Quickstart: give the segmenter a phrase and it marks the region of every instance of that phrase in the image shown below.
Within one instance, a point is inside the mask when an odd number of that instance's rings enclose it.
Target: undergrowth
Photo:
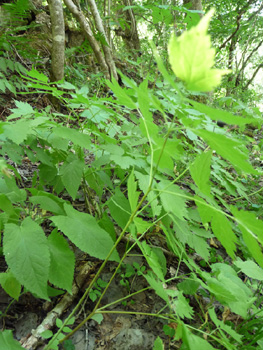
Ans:
[[[158,313],[146,315],[165,319],[164,331],[173,341],[181,342],[181,349],[261,349],[263,344],[261,299],[262,301],[263,259],[261,248],[263,227],[261,208],[257,208],[258,185],[263,173],[249,162],[250,149],[259,154],[261,145],[251,145],[251,138],[218,127],[214,121],[218,120],[243,127],[249,123],[261,128],[259,111],[240,105],[235,113],[207,106],[188,98],[187,91],[168,74],[159,57],[155,56],[164,79],[154,91],[149,90],[147,79],[138,85],[132,80],[122,75],[123,88],[115,81],[107,83],[112,92],[113,97],[91,98],[87,87],[79,88],[68,82],[61,82],[55,86],[48,83],[48,78],[34,69],[22,74],[29,93],[47,94],[55,96],[67,112],[53,113],[49,107],[41,111],[27,103],[16,100],[16,107],[0,127],[1,132],[0,225],[3,236],[3,253],[9,269],[0,275],[0,282],[5,291],[16,300],[26,291],[48,301],[56,288],[71,292],[74,274],[75,260],[70,244],[74,245],[89,255],[102,260],[102,264],[75,308],[64,322],[57,320],[58,333],[46,332],[42,336],[51,340],[44,350],[55,349],[91,318],[101,322],[108,306],[101,306],[101,300],[116,274],[120,273],[124,285],[129,289],[128,277],[139,274],[165,303],[167,307]],[[189,36],[181,36],[184,45],[170,42],[170,59],[173,70],[186,72],[182,78],[189,89],[205,91],[217,85],[221,74],[204,63],[203,67],[196,56],[193,61],[179,60],[192,47],[199,49],[201,57],[212,54],[207,47],[206,21],[202,25],[189,31]],[[147,264],[147,269],[138,266],[128,267],[121,275],[124,259],[135,245],[139,248]],[[73,330],[67,326],[74,324],[76,313],[88,295],[95,304],[93,311]],[[108,284],[100,280],[101,271],[110,260],[118,263]],[[179,261],[174,275],[168,278],[166,255],[167,250]],[[165,247],[153,247],[145,238],[148,234],[161,236]],[[21,165],[25,161],[34,165],[34,175],[29,179],[22,174]],[[8,330],[0,335],[14,350],[19,348]],[[118,245],[124,239],[130,241],[122,257],[117,251]],[[85,202],[85,212],[78,211],[75,204],[80,200]],[[162,339],[158,336],[153,349],[163,349]],[[199,71],[209,77],[209,82],[200,81]],[[181,275],[180,270],[181,265],[187,266],[188,273]],[[198,312],[190,303],[192,297],[199,306]],[[172,51],[178,51],[174,62]],[[128,292],[126,300],[133,297]],[[236,316],[228,319],[230,312]],[[202,34],[196,39],[197,32]]]

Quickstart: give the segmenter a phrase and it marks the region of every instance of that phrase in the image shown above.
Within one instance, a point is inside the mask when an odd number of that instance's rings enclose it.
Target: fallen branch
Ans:
[[[88,275],[93,271],[94,266],[91,262],[87,261],[81,269],[76,278],[76,282],[73,283],[72,291],[72,295],[66,293],[59,303],[50,311],[42,322],[37,328],[36,330],[32,330],[31,334],[28,338],[23,338],[20,342],[22,346],[26,349],[35,349],[39,344],[39,342],[42,342],[41,334],[46,330],[52,329],[55,324],[57,318],[61,316],[64,311],[71,305],[86,280]]]

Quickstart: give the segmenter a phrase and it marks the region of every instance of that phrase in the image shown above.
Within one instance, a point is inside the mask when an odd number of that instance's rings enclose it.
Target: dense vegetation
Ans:
[[[161,318],[164,322],[163,331],[154,343],[154,349],[175,348],[194,350],[204,349],[263,349],[262,310],[263,253],[262,162],[262,133],[261,93],[257,84],[262,67],[260,49],[263,40],[262,1],[209,1],[202,5],[201,1],[163,1],[161,5],[150,0],[103,1],[51,1],[17,0],[1,4],[0,72],[1,110],[0,133],[0,227],[2,234],[2,255],[5,261],[5,271],[0,273],[0,285],[13,300],[0,317],[6,318],[10,308],[24,293],[32,293],[36,298],[48,300],[62,293],[73,294],[75,254],[77,248],[99,261],[96,273],[77,305],[63,322],[59,317],[34,337],[47,339],[44,349],[59,349],[60,344],[75,346],[67,339],[90,318],[101,323],[108,307],[100,303],[111,282],[125,265],[124,284],[134,275],[141,276],[167,306],[148,316]],[[8,329],[0,333],[0,349],[23,349]],[[76,327],[75,315],[88,296],[94,303],[93,311]],[[144,266],[122,264],[133,249],[144,256]],[[105,284],[100,279],[102,270],[110,264],[114,267],[110,281]],[[126,301],[134,295],[128,288]],[[125,249],[118,246],[124,242]]]

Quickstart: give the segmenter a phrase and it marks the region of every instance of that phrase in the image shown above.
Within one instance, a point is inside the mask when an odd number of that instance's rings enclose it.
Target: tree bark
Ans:
[[[110,74],[111,77],[118,81],[118,77],[115,65],[110,46],[105,31],[101,17],[98,11],[97,6],[94,0],[87,0],[88,3],[93,17],[95,22],[96,27],[98,31],[103,37],[105,41],[105,43],[102,42],[102,47],[105,57],[106,63],[108,67]]]
[[[99,43],[98,43],[93,34],[89,24],[79,6],[75,5],[75,3],[71,0],[64,0],[65,5],[66,5],[69,10],[78,21],[85,36],[89,42],[90,45],[101,68],[107,79],[110,79],[111,76],[109,68],[107,65],[106,61],[101,51]]]
[[[48,1],[50,12],[52,31],[52,41],[51,64],[51,81],[58,81],[63,79],[64,77],[65,41],[65,31],[63,9],[62,4],[60,0],[50,0]]]
[[[130,8],[122,12],[125,18],[125,27],[123,30],[120,26],[116,31],[116,35],[121,36],[129,52],[134,56],[139,50],[140,52],[140,42],[137,29],[137,24],[135,16],[133,10]],[[132,0],[124,0],[123,2],[125,6],[131,6],[132,4]]]

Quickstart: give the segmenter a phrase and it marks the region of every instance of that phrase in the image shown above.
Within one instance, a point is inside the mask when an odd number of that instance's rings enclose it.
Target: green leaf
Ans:
[[[62,215],[64,214],[63,203],[64,201],[61,203],[59,198],[57,198],[53,195],[49,193],[43,193],[43,195],[35,196],[33,196],[29,198],[31,203],[32,203],[35,205],[39,205],[41,209],[46,210],[53,213],[58,215]],[[40,191],[39,191],[40,193],[42,192]]]
[[[19,342],[13,339],[12,332],[11,330],[5,330],[1,332],[0,333],[0,349],[11,350],[24,350],[24,349],[20,344]]]
[[[101,323],[103,320],[103,314],[96,314],[98,313],[95,314],[90,318],[94,320],[99,324],[101,324]]]
[[[29,70],[27,73],[27,75],[40,81],[46,83],[48,82],[48,77],[44,75],[44,74],[37,71],[36,69],[32,68],[30,72]]]
[[[169,213],[169,212],[176,216],[178,218],[183,221],[187,218],[188,218],[188,213],[186,207],[185,199],[183,198],[185,195],[183,191],[177,186],[175,185],[171,185],[170,181],[162,180],[158,185],[160,192],[161,203],[162,203],[164,209]]]
[[[42,338],[47,339],[51,338],[53,336],[53,332],[50,330],[46,330],[42,332],[41,335]]]
[[[160,337],[159,336],[155,339],[154,344],[153,350],[164,350],[164,345]]]
[[[120,190],[121,189],[117,188],[114,195],[113,195],[107,203],[108,207],[109,207],[110,213],[113,218],[121,228],[124,228],[129,219],[131,214],[131,210],[129,202]]]
[[[212,107],[205,105],[189,99],[189,103],[193,105],[197,110],[205,114],[211,118],[212,120],[221,121],[222,121],[228,124],[235,125],[243,125],[252,123],[256,120],[252,118],[243,118],[239,116],[236,116],[229,112],[225,110],[212,108]]]
[[[228,334],[234,339],[238,342],[241,343],[242,341],[243,335],[241,335],[239,334],[228,325],[223,322],[224,321],[218,320],[218,319],[215,312],[214,307],[213,309],[209,309],[208,311],[211,319],[217,327],[222,329],[223,330]]]
[[[184,281],[177,284],[178,289],[181,291],[185,294],[190,295],[194,295],[196,292],[200,284],[198,281],[188,278],[184,280]]]
[[[65,204],[64,207],[67,216],[60,216],[52,217],[51,219],[58,228],[60,230],[80,249],[85,252],[92,256],[102,259],[106,258],[114,243],[110,235],[99,226],[94,217],[90,215],[85,213],[79,212],[69,205]],[[109,260],[117,261],[120,259],[116,250],[115,250],[111,256]]]
[[[5,227],[3,241],[4,253],[6,261],[15,278],[31,292],[36,294],[43,299],[48,299],[47,291],[48,269],[49,271],[50,259],[49,252],[45,235],[40,226],[29,217],[27,217],[21,224],[20,226],[13,224],[6,224]]]
[[[48,243],[50,254],[50,262],[49,281],[59,288],[66,289],[70,295],[72,291],[72,284],[74,275],[75,259],[74,253],[71,250],[67,242],[63,237],[63,236],[58,233],[57,230],[53,230],[51,234],[49,235],[48,239]]]
[[[82,179],[84,167],[85,165],[84,160],[79,159],[76,155],[72,154],[71,154],[67,157],[67,161],[61,166],[60,170],[62,177],[62,181],[66,189],[72,198],[75,199]]]
[[[252,256],[263,269],[263,256],[262,249],[258,242],[259,241],[263,246],[263,221],[258,219],[257,218],[254,213],[242,210],[238,210],[238,209],[232,206],[231,209],[232,213],[237,220],[238,225],[242,232],[243,238]]]
[[[135,103],[133,101],[127,94],[125,90],[126,89],[121,88],[117,81],[114,79],[111,81],[113,82],[107,81],[107,84],[111,89],[119,100],[118,103],[122,105],[122,104],[131,109],[136,109],[137,107]]]
[[[91,143],[90,136],[86,134],[85,134],[79,130],[77,130],[61,126],[57,126],[57,127],[53,129],[53,134],[60,137],[64,138],[83,148],[89,148],[89,147]]]
[[[250,260],[246,261],[243,261],[239,260],[234,262],[234,264],[245,274],[249,277],[255,279],[262,281],[263,281],[263,269],[259,267],[256,263]]]
[[[226,250],[229,256],[234,259],[235,257],[235,252],[236,248],[237,238],[233,232],[230,224],[226,217],[218,211],[214,211],[211,223],[211,225],[213,232],[222,244]]]
[[[203,275],[207,282],[206,288],[212,293],[216,296],[217,300],[223,304],[228,306],[232,311],[240,315],[244,318],[248,318],[248,310],[251,306],[255,300],[255,298],[252,298],[252,292],[246,285],[237,275],[235,271],[231,266],[221,263],[216,264],[212,265],[212,270],[215,275],[216,273],[216,278],[212,278],[211,274],[205,273]]]
[[[167,292],[163,287],[163,282],[159,280],[152,276],[154,275],[148,272],[146,275],[143,275],[146,279],[149,284],[154,290],[158,296],[162,298],[165,302],[169,304],[169,297]]]
[[[31,121],[29,121],[21,119],[22,120],[19,120],[14,123],[12,123],[4,125],[4,133],[6,137],[12,141],[17,144],[19,144],[26,140],[27,136],[32,133],[31,132]]]
[[[190,166],[190,172],[193,179],[198,187],[202,193],[210,197],[211,185],[209,182],[210,175],[211,171],[210,166],[211,168],[211,162],[212,152],[211,150],[207,152],[205,152],[197,156],[195,160]]]
[[[207,33],[209,23],[214,11],[210,10],[201,20],[196,27],[192,27],[189,31],[184,32],[181,36],[176,37],[174,33],[170,39],[168,47],[170,64],[176,76],[185,82],[188,89],[198,91],[209,92],[220,84],[222,75],[230,73],[230,70],[211,69],[215,62],[215,49],[211,48],[211,41],[210,37]]]
[[[16,117],[24,116],[28,115],[35,114],[35,112],[31,105],[25,102],[19,101],[15,101],[16,106],[17,108],[10,110],[14,113],[7,119],[9,120]],[[12,118],[10,118],[11,116]]]
[[[208,342],[203,339],[202,338],[195,335],[190,332],[184,323],[182,323],[182,334],[183,344],[186,345],[186,349],[189,350],[216,350],[215,348],[211,346]]]
[[[0,273],[0,283],[5,292],[13,298],[17,300],[18,300],[19,297],[21,292],[21,285],[13,275],[10,271],[8,271],[4,273]]]
[[[214,150],[224,158],[231,162],[235,168],[242,170],[247,173],[258,174],[258,173],[252,166],[248,161],[248,153],[247,149],[243,147],[242,143],[236,140],[231,139],[222,134],[218,134],[205,130],[194,130],[194,133],[203,138],[211,148],[213,150]],[[242,152],[241,150],[242,147]]]
[[[143,254],[146,259],[148,264],[153,271],[160,280],[164,282],[164,278],[166,274],[166,260],[164,255],[160,248],[153,249],[147,245],[146,241],[141,242],[137,241],[138,244]]]
[[[133,212],[136,208],[138,201],[139,196],[140,194],[137,190],[137,183],[135,180],[134,174],[134,170],[133,169],[128,179],[127,186],[128,184],[128,197],[131,208],[131,209]]]
[[[176,300],[174,300],[176,314],[181,318],[186,318],[190,319],[194,318],[192,316],[194,312],[192,307],[190,306],[188,302],[184,296],[182,292],[179,292]]]

